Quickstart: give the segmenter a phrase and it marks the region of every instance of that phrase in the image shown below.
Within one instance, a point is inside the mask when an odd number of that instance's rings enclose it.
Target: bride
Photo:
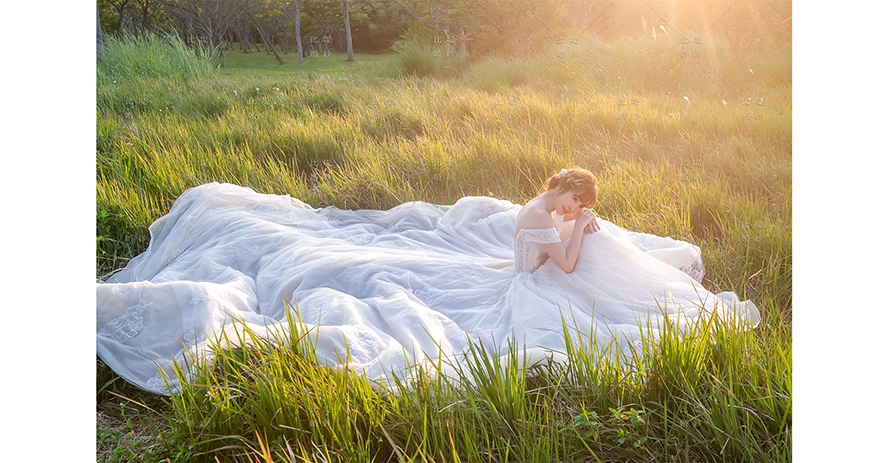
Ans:
[[[412,201],[386,211],[366,210],[314,209],[290,196],[264,195],[236,185],[212,183],[189,189],[178,198],[169,213],[150,225],[150,247],[107,281],[97,283],[97,355],[120,376],[143,389],[165,395],[180,389],[172,364],[211,356],[211,345],[225,335],[231,341],[244,338],[243,329],[270,338],[288,329],[288,314],[301,321],[321,364],[359,370],[375,381],[410,374],[411,369],[443,357],[453,359],[477,342],[495,354],[508,355],[509,344],[554,355],[565,350],[565,336],[629,351],[657,330],[645,331],[644,326],[656,327],[667,319],[680,328],[691,325],[697,317],[713,314],[749,329],[761,320],[756,306],[730,292],[710,293],[700,284],[704,273],[699,247],[686,242],[624,229],[593,214],[598,190],[596,177],[584,169],[574,168],[550,176],[544,192],[523,206],[487,197],[464,197],[450,207]]]

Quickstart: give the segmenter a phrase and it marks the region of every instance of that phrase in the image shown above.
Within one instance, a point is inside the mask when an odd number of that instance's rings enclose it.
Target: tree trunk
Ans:
[[[254,50],[255,43],[253,43],[249,29],[247,28],[248,29],[244,32],[244,36],[245,40],[244,43],[246,48],[245,52],[250,53],[254,51],[258,52],[258,47]]]
[[[96,33],[97,31],[96,39],[97,55],[97,59],[101,59],[103,56],[106,43],[105,39],[100,26],[98,5],[97,3],[96,10],[97,11],[96,18],[96,26],[97,24]]]
[[[341,6],[343,12],[345,29],[346,29],[347,52],[348,56],[347,61],[354,61],[353,54],[353,50],[351,32],[350,23],[348,13],[348,0],[340,0]]]
[[[302,41],[301,40],[300,13],[298,5],[298,0],[294,0],[295,14],[295,28],[296,44],[298,59],[298,64],[303,64],[304,62]]]
[[[284,63],[272,44],[269,41],[266,35],[254,17],[252,19],[260,34],[261,39],[265,45],[266,49],[271,51],[282,66]]]
[[[149,20],[151,14],[150,9],[151,3],[147,0],[142,0],[139,4],[142,13],[141,24],[141,29],[143,34],[147,33],[150,25],[150,18]]]
[[[252,49],[250,43],[249,34],[245,32],[239,30],[238,33],[240,35],[242,46],[244,53],[251,53]]]
[[[124,10],[129,0],[121,0],[119,4],[115,4],[114,2],[108,2],[114,7],[118,14],[115,33],[119,35],[121,31],[123,20],[124,22]]]

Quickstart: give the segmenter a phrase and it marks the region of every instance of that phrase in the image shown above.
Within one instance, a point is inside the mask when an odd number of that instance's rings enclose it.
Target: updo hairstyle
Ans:
[[[546,182],[546,192],[557,189],[570,191],[576,193],[585,208],[591,208],[595,206],[599,189],[597,185],[597,178],[590,171],[577,167],[569,169],[562,169],[561,173],[556,173],[549,177]]]

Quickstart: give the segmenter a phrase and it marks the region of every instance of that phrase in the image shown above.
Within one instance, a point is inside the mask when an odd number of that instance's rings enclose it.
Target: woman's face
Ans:
[[[560,190],[556,195],[556,213],[560,215],[565,215],[572,216],[579,212],[583,209],[583,205],[579,197],[575,192],[568,190]]]

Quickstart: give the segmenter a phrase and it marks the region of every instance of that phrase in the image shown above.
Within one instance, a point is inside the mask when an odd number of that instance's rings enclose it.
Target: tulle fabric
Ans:
[[[359,370],[375,381],[410,375],[411,369],[442,357],[454,360],[473,343],[481,343],[493,354],[506,355],[510,344],[526,347],[532,354],[564,350],[564,323],[568,323],[573,336],[626,346],[641,340],[640,326],[651,320],[655,326],[667,317],[681,325],[714,311],[749,328],[759,324],[758,310],[751,301],[740,302],[734,293],[709,294],[699,283],[703,269],[699,249],[687,242],[628,231],[599,218],[602,230],[586,236],[575,271],[566,275],[550,259],[530,273],[515,270],[512,234],[519,205],[486,197],[465,197],[451,207],[411,201],[386,211],[315,209],[289,196],[264,195],[236,185],[211,183],[184,191],[169,213],[152,224],[150,247],[106,282],[97,284],[97,354],[122,378],[144,389],[163,395],[180,390],[172,364],[186,365],[194,358],[211,358],[210,344],[224,335],[236,345],[246,327],[259,336],[287,333],[287,312],[301,320],[322,365]],[[568,236],[571,222],[558,225],[561,236]]]

